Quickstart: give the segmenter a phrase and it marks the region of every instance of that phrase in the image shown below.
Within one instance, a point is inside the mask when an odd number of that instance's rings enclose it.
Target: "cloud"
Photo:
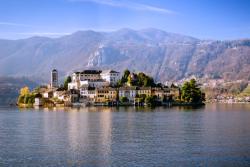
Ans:
[[[70,0],[68,1],[75,2],[89,2],[104,5],[115,7],[121,8],[125,8],[133,10],[141,11],[145,11],[161,13],[170,14],[178,14],[174,11],[163,8],[158,7],[144,4],[131,2],[127,1],[127,2],[122,1],[108,0]]]
[[[15,33],[18,35],[33,36],[58,36],[69,35],[72,33],[66,33],[62,32],[64,33],[50,32],[25,32],[23,33]]]
[[[0,25],[8,26],[12,26],[23,27],[36,27],[31,25],[26,24],[22,24],[10,22],[0,22]]]

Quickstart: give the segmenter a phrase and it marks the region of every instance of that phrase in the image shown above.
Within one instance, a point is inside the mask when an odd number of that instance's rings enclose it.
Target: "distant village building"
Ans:
[[[51,87],[54,88],[58,87],[58,73],[56,69],[53,69],[51,73]]]

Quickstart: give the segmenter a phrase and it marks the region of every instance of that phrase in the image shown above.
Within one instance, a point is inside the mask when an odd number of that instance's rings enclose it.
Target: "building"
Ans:
[[[58,73],[56,69],[53,69],[51,73],[51,87],[54,88],[58,87]]]
[[[79,97],[80,92],[77,90],[72,89],[73,90],[69,90],[67,93],[69,94],[69,99],[71,103],[75,103],[79,102],[80,95]]]
[[[166,92],[161,88],[153,88],[152,91],[152,95],[155,96],[156,96],[157,100],[158,101],[162,101],[160,102],[164,101],[165,97],[166,99],[167,93],[168,92]]]
[[[140,96],[145,96],[145,97],[153,95],[152,94],[152,88],[150,87],[139,87],[137,90],[137,94]]]
[[[43,97],[46,98],[52,98],[53,96],[53,90],[48,90],[43,93],[42,94]]]
[[[102,79],[106,81],[111,85],[115,85],[118,81],[120,78],[120,73],[113,70],[105,70],[103,71],[102,71],[100,75]]]
[[[109,86],[109,83],[106,81],[102,79],[98,79],[96,80],[88,80],[80,81],[80,88],[82,86],[86,86],[98,88],[101,87],[105,87]]]
[[[118,98],[117,94],[117,90],[114,88],[107,87],[104,87],[96,89],[96,93],[95,102],[100,103],[115,102],[116,102]]]
[[[53,92],[53,97],[59,99],[57,100],[65,101],[67,95],[67,91],[60,91],[58,90]]]
[[[124,97],[126,97],[129,101],[130,102],[134,102],[135,96],[136,98],[137,90],[135,89],[138,89],[134,86],[130,87],[126,86],[124,87],[119,88],[119,98]]]
[[[35,99],[34,106],[43,106],[44,104],[44,99],[40,97],[36,97]]]
[[[74,72],[72,75],[72,82],[83,81],[87,80],[91,81],[101,79],[100,75],[101,71],[99,70],[85,70],[81,72]]]
[[[81,86],[80,89],[80,98],[83,99],[91,101],[95,101],[94,100],[96,96],[96,91],[94,87],[85,86]]]

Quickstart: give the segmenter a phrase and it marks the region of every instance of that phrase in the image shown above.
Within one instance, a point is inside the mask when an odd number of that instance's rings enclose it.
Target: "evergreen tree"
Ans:
[[[200,89],[197,84],[195,79],[191,79],[190,82],[185,82],[182,87],[181,90],[181,97],[184,102],[198,103],[203,101],[204,100],[203,97],[202,93]]]
[[[72,81],[70,76],[69,76],[65,79],[63,88],[66,90],[68,89],[68,83],[70,83]]]

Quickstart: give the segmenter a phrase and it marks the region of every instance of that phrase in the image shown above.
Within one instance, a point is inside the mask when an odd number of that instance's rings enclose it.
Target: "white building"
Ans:
[[[36,97],[35,100],[34,106],[42,106],[44,104],[44,100],[42,98],[38,97]]]
[[[119,97],[122,98],[120,97],[125,97],[129,99],[130,102],[133,102],[135,97],[136,97],[136,87],[123,87],[119,88]]]
[[[85,70],[81,72],[74,72],[72,75],[72,82],[82,81],[87,80],[96,80],[101,79],[100,75],[101,71],[97,70]]]
[[[68,84],[68,90],[72,89],[76,89],[79,90],[81,86],[97,87],[95,88],[103,87],[111,85],[115,85],[120,78],[120,73],[112,70],[108,70],[101,72],[103,71],[97,70],[85,70],[81,72],[74,72],[72,75],[72,82]]]
[[[80,88],[80,96],[83,98],[93,99],[93,101],[96,96],[96,92],[95,88],[83,86]]]
[[[109,83],[107,81],[100,79],[96,80],[90,80],[80,81],[80,87],[83,86],[95,87],[96,88],[102,87],[109,86]]]
[[[104,70],[106,71],[102,71],[100,75],[101,77],[101,78],[110,83],[110,85],[115,85],[118,81],[120,78],[120,73],[112,70]]]
[[[68,90],[75,89],[79,89],[80,87],[80,82],[78,81],[76,82],[74,82],[68,83]]]

